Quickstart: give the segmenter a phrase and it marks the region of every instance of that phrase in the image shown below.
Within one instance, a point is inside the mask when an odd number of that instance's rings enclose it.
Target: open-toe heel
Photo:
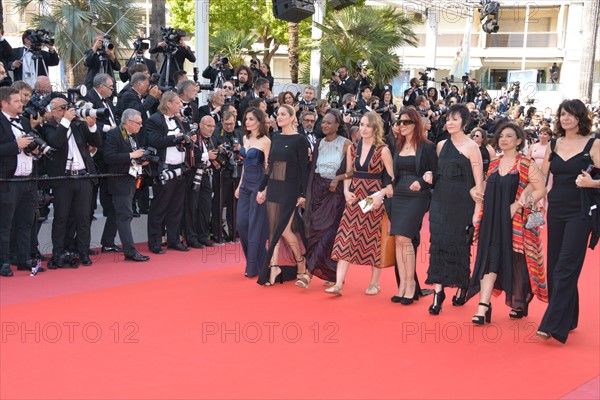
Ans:
[[[268,282],[266,282],[264,286],[272,286],[279,281],[280,284],[284,283],[283,282],[283,277],[281,268],[277,265],[274,265],[270,266],[270,278]],[[278,271],[273,277],[273,269],[277,269]]]
[[[549,340],[552,336],[550,333],[539,330],[536,332],[536,336],[544,340]]]
[[[297,267],[300,269],[300,264],[305,264],[303,266],[304,272],[300,273],[299,271],[297,274],[297,280],[294,285],[304,288],[308,287],[311,280],[311,276],[306,267],[306,260],[305,256],[302,256],[300,260],[296,260]]]
[[[335,285],[325,289],[325,291],[326,293],[338,296],[341,296],[342,294],[342,288],[336,285]]]
[[[522,319],[522,318],[527,316],[528,314],[527,310],[524,310],[520,308],[516,309],[512,309],[509,313],[509,317],[512,319]]]
[[[480,302],[479,305],[487,308],[487,311],[486,311],[484,316],[476,315],[473,316],[472,319],[473,324],[481,326],[485,323],[491,323],[491,316],[492,308],[491,303],[484,303]]]

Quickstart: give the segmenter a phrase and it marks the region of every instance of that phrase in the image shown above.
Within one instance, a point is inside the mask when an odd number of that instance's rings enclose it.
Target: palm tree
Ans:
[[[81,83],[86,72],[82,62],[85,50],[90,49],[93,39],[99,34],[109,34],[117,52],[119,47],[130,48],[129,42],[131,38],[138,34],[139,27],[142,21],[142,13],[140,8],[133,6],[128,2],[121,0],[39,0],[40,7],[50,11],[44,15],[40,13],[33,15],[31,20],[34,27],[54,32],[56,45],[62,60],[66,67],[69,87]],[[33,0],[15,0],[13,4],[19,12],[23,12]]]
[[[323,23],[319,25],[323,32],[323,37],[319,42],[306,46],[309,48],[320,47],[322,54],[322,74],[325,85],[332,71],[338,70],[340,65],[347,65],[350,71],[356,69],[358,60],[368,60],[370,79],[378,83],[387,84],[400,73],[401,68],[400,59],[393,51],[407,44],[413,46],[417,46],[417,38],[413,31],[416,21],[405,14],[399,14],[395,7],[372,7],[368,6],[360,7],[356,6],[337,11],[328,12]],[[310,73],[308,64],[302,71],[303,82],[308,82]]]
[[[252,51],[252,45],[257,41],[257,35],[253,33],[245,36],[243,32],[233,29],[227,28],[221,30],[210,38],[209,53],[211,57],[215,54],[220,54],[228,57],[231,64],[236,67],[244,63],[244,56],[248,54],[254,55]]]
[[[288,22],[288,46],[289,62],[290,74],[292,83],[298,83],[299,65],[299,54],[298,50],[299,38],[299,24],[292,22]]]
[[[586,20],[583,30],[584,33],[582,42],[584,46],[580,69],[580,81],[579,94],[580,98],[587,98],[591,103],[594,78],[595,52],[597,44],[599,27],[600,4],[596,1],[592,1],[585,4],[584,13]]]

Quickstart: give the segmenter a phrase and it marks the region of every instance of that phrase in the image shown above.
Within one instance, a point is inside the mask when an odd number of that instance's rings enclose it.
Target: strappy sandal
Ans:
[[[271,275],[269,281],[268,281],[263,285],[266,286],[274,286],[277,282],[278,280],[281,285],[283,283],[283,279],[282,272],[281,268],[277,265],[274,265],[270,266],[270,271]],[[280,271],[274,275],[276,276],[272,276],[272,272],[271,274],[273,268],[276,268]]]
[[[380,286],[378,282],[377,284],[371,285],[365,290],[365,294],[368,295],[378,295],[376,294],[380,293]]]
[[[552,336],[551,334],[543,331],[538,330],[536,333],[536,336],[541,339],[545,340],[549,340]]]
[[[301,273],[297,273],[297,280],[294,284],[299,287],[306,288],[308,287],[311,280],[311,276],[309,272],[306,269],[306,265],[304,265],[305,270],[306,271]],[[296,264],[305,263],[307,259],[303,256],[300,260],[296,260]]]
[[[509,313],[509,317],[512,319],[521,319],[524,317],[528,316],[528,312],[520,308],[516,309],[511,309],[511,311]]]
[[[342,288],[338,286],[334,285],[326,289],[325,290],[326,293],[331,294],[338,296],[341,296],[342,294]]]

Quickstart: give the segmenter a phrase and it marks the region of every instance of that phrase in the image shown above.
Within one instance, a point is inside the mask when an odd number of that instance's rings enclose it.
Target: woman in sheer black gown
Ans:
[[[536,335],[543,339],[554,338],[562,343],[566,342],[570,331],[578,326],[579,308],[578,281],[584,262],[591,231],[591,225],[588,217],[589,209],[584,209],[583,204],[584,194],[594,191],[597,195],[600,185],[600,178],[597,174],[592,176],[586,171],[590,166],[600,168],[600,142],[591,132],[591,120],[584,103],[577,99],[563,101],[557,110],[556,134],[559,138],[552,140],[542,167],[543,174],[547,177],[549,170],[553,175],[553,185],[548,194],[548,210],[547,214],[548,244],[547,265],[549,293],[549,303]]]
[[[277,122],[282,132],[273,136],[268,161],[268,168],[256,198],[257,202],[261,204],[266,201],[270,235],[268,253],[259,276],[258,283],[262,285],[271,286],[277,281],[298,279],[295,285],[306,288],[311,280],[306,268],[306,260],[301,248],[306,247],[303,241],[304,234],[302,221],[297,211],[297,207],[303,207],[308,176],[309,144],[305,136],[298,134],[297,129],[296,113],[293,107],[285,104],[279,107],[277,118]],[[279,264],[280,239],[283,239],[296,263],[296,268],[282,268]]]

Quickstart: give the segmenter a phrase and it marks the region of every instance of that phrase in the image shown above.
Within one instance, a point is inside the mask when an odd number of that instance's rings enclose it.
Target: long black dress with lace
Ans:
[[[303,241],[304,236],[302,220],[296,210],[297,199],[306,192],[308,176],[308,163],[309,144],[305,137],[299,134],[276,134],[272,139],[268,162],[268,169],[260,189],[261,191],[267,186],[267,212],[269,224],[269,246],[268,253],[259,275],[258,283],[262,285],[269,281],[270,272],[269,268],[272,256],[276,245],[279,241],[292,215],[296,216],[292,225],[292,230],[298,234]],[[283,280],[296,280],[297,266],[292,267],[282,267],[282,274]]]

